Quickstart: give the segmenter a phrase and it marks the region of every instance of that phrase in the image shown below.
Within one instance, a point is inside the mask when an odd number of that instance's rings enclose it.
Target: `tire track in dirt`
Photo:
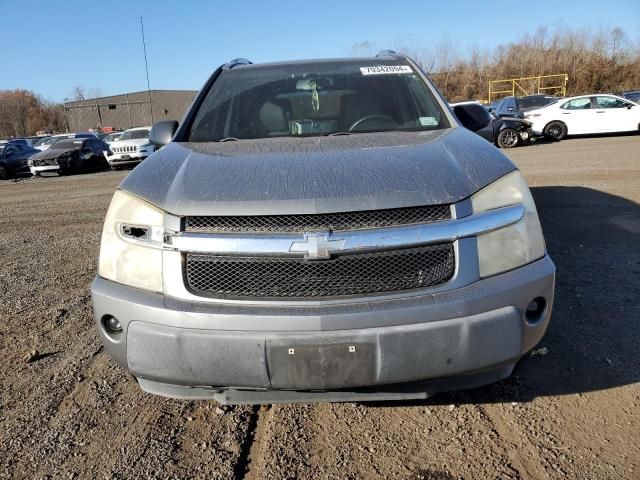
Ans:
[[[255,423],[249,432],[247,444],[244,450],[244,460],[238,463],[238,469],[236,472],[236,478],[244,478],[248,480],[260,480],[264,475],[264,468],[265,454],[267,446],[271,440],[271,425],[273,417],[273,409],[267,405],[255,407],[254,412]]]

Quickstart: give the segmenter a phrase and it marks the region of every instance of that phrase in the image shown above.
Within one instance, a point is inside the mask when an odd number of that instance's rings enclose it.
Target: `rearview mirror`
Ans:
[[[454,106],[453,109],[454,113],[464,127],[474,132],[486,127],[491,123],[491,116],[484,106],[476,103],[468,103]]]
[[[178,126],[179,125],[177,121],[161,121],[154,124],[150,132],[149,137],[149,141],[158,149],[171,142],[173,136],[177,130]]]

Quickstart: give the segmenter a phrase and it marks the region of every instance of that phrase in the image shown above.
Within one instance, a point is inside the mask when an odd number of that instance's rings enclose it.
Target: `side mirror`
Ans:
[[[453,107],[454,113],[464,127],[474,132],[486,127],[491,123],[491,116],[483,105],[475,103],[468,103],[466,104],[457,105]]]
[[[171,142],[173,136],[177,130],[178,126],[179,125],[177,121],[161,121],[154,124],[150,132],[149,137],[149,141],[158,149]]]

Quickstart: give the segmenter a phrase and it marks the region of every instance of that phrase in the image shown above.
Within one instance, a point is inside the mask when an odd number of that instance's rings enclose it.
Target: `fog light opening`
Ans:
[[[541,319],[546,309],[546,302],[544,298],[540,297],[537,297],[531,301],[527,307],[525,315],[527,322],[531,323],[535,323]]]
[[[103,324],[106,331],[111,334],[117,334],[122,332],[122,327],[120,322],[114,317],[110,315],[105,315],[102,319]]]

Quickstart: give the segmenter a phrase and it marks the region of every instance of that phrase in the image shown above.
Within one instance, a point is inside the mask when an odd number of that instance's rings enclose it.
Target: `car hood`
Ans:
[[[500,119],[504,125],[509,127],[512,128],[527,127],[531,125],[530,121],[525,119],[513,117],[503,117]]]
[[[114,146],[136,146],[145,144],[150,143],[150,142],[148,138],[142,138],[144,139],[139,139],[121,140],[110,143]]]
[[[482,138],[463,128],[426,132],[390,132],[327,137],[277,138],[218,143],[171,143],[152,155],[126,177],[120,187],[170,213],[177,215],[236,215],[309,214],[451,203],[464,199],[491,182],[516,168],[510,160]]]
[[[49,148],[49,149],[34,154],[31,158],[40,160],[56,158],[61,156],[64,154],[77,150],[77,148],[61,149],[53,149]]]

